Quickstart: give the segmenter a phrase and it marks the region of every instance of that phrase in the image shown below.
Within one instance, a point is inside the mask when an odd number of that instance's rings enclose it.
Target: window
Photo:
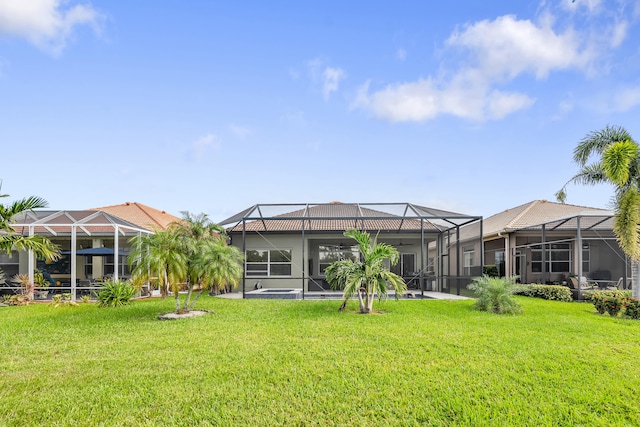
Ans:
[[[571,245],[568,243],[561,243],[557,244],[548,244],[546,252],[546,271],[550,273],[561,273],[571,271],[571,263],[572,259],[571,252]],[[542,251],[540,246],[535,246],[532,250],[532,259],[531,266],[532,272],[536,273],[542,272]]]
[[[276,250],[247,250],[246,254],[245,271],[247,276],[267,276],[265,277],[291,276],[292,268],[292,250]]]
[[[118,261],[118,273],[119,277],[127,276],[131,274],[129,268],[127,261],[127,256],[120,255]],[[103,271],[103,275],[107,276],[108,275],[114,275],[114,255],[104,256]]]
[[[498,272],[498,276],[500,277],[504,277],[505,275],[505,252],[503,251],[496,251],[495,254],[495,264]]]
[[[4,272],[5,276],[5,280],[9,279],[13,276],[19,273],[19,261],[18,252],[14,251],[9,255],[4,252],[0,252],[0,269]]]
[[[474,249],[464,249],[463,256],[463,274],[467,276],[473,275],[472,274],[472,268],[474,264],[474,257],[475,253]]]
[[[583,245],[582,256],[582,272],[587,274],[590,270],[590,251],[588,243]]]
[[[435,258],[433,257],[429,257],[427,260],[427,274],[434,274],[435,270]]]
[[[92,277],[93,273],[93,256],[85,256],[84,271],[85,277]]]
[[[418,275],[416,268],[416,255],[413,253],[401,253],[399,261],[395,266],[391,266],[390,270],[394,273],[404,277],[407,276],[414,276]]]
[[[359,259],[359,251],[357,246],[329,245],[320,245],[318,249],[319,251],[319,274],[324,275],[327,267],[337,261],[349,259],[355,261]]]

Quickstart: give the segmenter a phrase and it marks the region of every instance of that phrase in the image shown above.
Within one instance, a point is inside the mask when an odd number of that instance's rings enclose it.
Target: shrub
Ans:
[[[594,306],[599,314],[603,314],[606,310],[606,308],[604,304],[604,296],[602,292],[600,291],[594,291],[592,292],[591,292],[587,295],[585,295],[585,300],[589,301],[590,299],[594,305]]]
[[[3,302],[4,302],[9,305],[18,306],[29,305],[31,301],[31,298],[27,295],[15,294],[17,295],[6,296],[8,295],[4,296],[9,298],[3,298]]]
[[[498,277],[499,275],[498,269],[496,265],[487,265],[483,266],[483,274],[492,277]]]
[[[59,294],[53,295],[52,299],[49,305],[53,307],[66,306],[78,306],[78,303],[75,302],[71,300],[71,293],[66,293],[62,294]]]
[[[605,309],[611,317],[616,317],[622,308],[625,299],[618,295],[613,295],[611,296],[606,296],[603,298],[603,302]]]
[[[585,300],[591,301],[599,314],[604,314],[605,311],[612,316],[617,316],[621,309],[624,308],[626,303],[633,300],[631,297],[631,291],[627,290],[604,290],[600,291],[592,291],[586,294],[585,295]],[[630,308],[630,312],[634,312],[633,303],[631,303],[632,307]]]
[[[517,314],[521,312],[521,308],[513,298],[513,294],[518,288],[514,283],[515,278],[496,278],[485,275],[476,279],[467,287],[474,292],[477,298],[474,305],[479,310],[502,314]]]
[[[573,301],[571,291],[568,287],[560,285],[525,284],[527,285],[522,285],[516,290],[515,294],[538,298],[543,298],[541,299],[569,302]]]
[[[136,295],[136,288],[126,281],[113,281],[111,282],[107,282],[102,289],[98,292],[97,297],[100,306],[105,307],[112,307],[121,306],[129,304],[131,299]]]
[[[634,298],[630,298],[623,303],[624,310],[623,315],[632,319],[640,319],[640,300]]]

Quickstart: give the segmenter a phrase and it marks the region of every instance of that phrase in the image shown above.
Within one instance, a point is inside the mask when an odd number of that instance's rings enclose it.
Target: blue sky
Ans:
[[[14,199],[28,195],[43,196],[54,209],[80,209],[136,201],[179,215],[179,211],[204,212],[217,222],[256,203],[343,202],[408,202],[485,217],[535,199],[554,200],[554,194],[576,171],[571,154],[578,140],[607,124],[624,126],[640,141],[640,0],[576,0],[520,2],[451,0],[446,2],[402,1],[265,2],[76,0],[0,0],[0,124],[2,192]],[[608,208],[612,188],[571,186],[568,203]]]

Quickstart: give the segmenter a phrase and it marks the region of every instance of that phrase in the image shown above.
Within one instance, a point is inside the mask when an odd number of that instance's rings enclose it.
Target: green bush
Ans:
[[[604,314],[605,310],[610,316],[616,317],[620,311],[629,303],[631,304],[629,311],[629,317],[636,318],[638,317],[633,317],[634,307],[634,299],[631,298],[631,290],[603,290],[601,291],[591,291],[585,294],[585,300],[591,301],[599,314]]]
[[[624,311],[623,315],[632,319],[640,319],[640,300],[634,298],[630,298],[624,302],[623,306],[625,310]]]
[[[527,285],[522,285],[516,290],[515,294],[538,298],[543,298],[541,299],[569,302],[573,301],[571,291],[568,287],[560,285],[525,284]]]
[[[498,269],[496,265],[487,265],[483,266],[483,274],[492,277],[498,277],[499,275]]]
[[[129,304],[131,299],[136,295],[136,288],[126,281],[113,281],[111,282],[107,282],[102,289],[98,292],[97,297],[100,307],[113,307],[127,305]]]
[[[515,278],[502,278],[490,277],[486,275],[474,279],[468,288],[474,292],[477,298],[473,306],[479,310],[502,314],[517,314],[522,312],[521,308],[518,303],[514,300],[513,295],[519,287],[514,284]]]

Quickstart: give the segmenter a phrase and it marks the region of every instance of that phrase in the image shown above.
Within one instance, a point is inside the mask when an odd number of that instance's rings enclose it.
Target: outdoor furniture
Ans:
[[[626,281],[626,289],[624,283],[624,278],[622,277],[620,277],[617,282],[616,288],[620,290],[629,289],[633,288],[632,287],[632,280],[631,278],[627,278]]]
[[[572,295],[575,300],[582,298],[582,294],[586,291],[590,291],[598,288],[597,287],[589,283],[586,277],[582,276],[581,275],[579,283],[578,281],[578,277],[573,276],[568,278],[571,284],[571,289]],[[577,284],[580,283],[580,286]]]

